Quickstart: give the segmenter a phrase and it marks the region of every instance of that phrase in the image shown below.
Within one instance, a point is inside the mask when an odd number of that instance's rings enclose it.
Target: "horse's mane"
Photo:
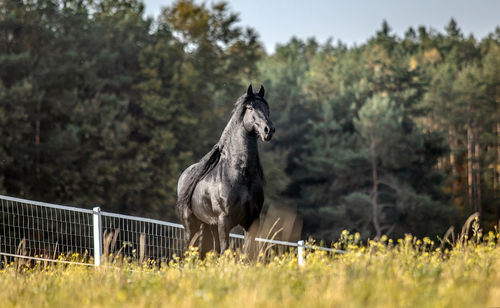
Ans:
[[[208,173],[216,167],[220,160],[222,150],[237,122],[242,120],[246,100],[253,98],[245,94],[240,97],[234,104],[230,119],[223,132],[219,140],[208,153],[204,155],[202,159],[198,163],[194,165],[190,172],[185,175],[184,184],[178,193],[177,206],[180,209],[190,205],[190,201],[195,188],[199,181],[205,177]],[[264,175],[257,151],[257,163],[258,173],[264,181]]]

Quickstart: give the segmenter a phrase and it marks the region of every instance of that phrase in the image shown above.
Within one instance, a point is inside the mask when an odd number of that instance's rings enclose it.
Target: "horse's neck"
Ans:
[[[239,171],[244,171],[245,175],[250,175],[258,170],[258,155],[257,136],[246,131],[241,123],[237,123],[228,133],[222,146],[222,152],[221,159]]]

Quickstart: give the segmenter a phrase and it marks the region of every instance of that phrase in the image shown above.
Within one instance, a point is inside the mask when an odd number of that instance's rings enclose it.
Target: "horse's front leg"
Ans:
[[[257,243],[255,239],[257,235],[260,225],[260,219],[258,218],[253,221],[250,227],[245,230],[245,235],[243,248],[243,252],[247,255],[250,260],[256,261],[258,257],[259,251]]]
[[[230,221],[229,217],[225,215],[221,215],[218,219],[218,231],[220,248],[220,252],[221,254],[225,252],[229,247],[229,235],[231,227],[230,225]]]

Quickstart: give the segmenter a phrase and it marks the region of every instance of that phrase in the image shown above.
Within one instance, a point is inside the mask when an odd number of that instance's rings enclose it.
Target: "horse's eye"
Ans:
[[[252,106],[248,105],[247,108],[249,110],[253,110],[254,108]]]

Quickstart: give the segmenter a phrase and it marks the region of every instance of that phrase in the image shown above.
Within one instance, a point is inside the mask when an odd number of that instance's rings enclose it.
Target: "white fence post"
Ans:
[[[304,258],[305,250],[305,242],[304,240],[300,240],[299,242],[298,240],[298,251],[297,249],[298,257],[298,264],[299,266],[303,266],[305,262]]]
[[[94,249],[94,262],[97,267],[101,264],[102,248],[102,223],[101,208],[99,207],[94,207],[93,210],[93,227]]]

